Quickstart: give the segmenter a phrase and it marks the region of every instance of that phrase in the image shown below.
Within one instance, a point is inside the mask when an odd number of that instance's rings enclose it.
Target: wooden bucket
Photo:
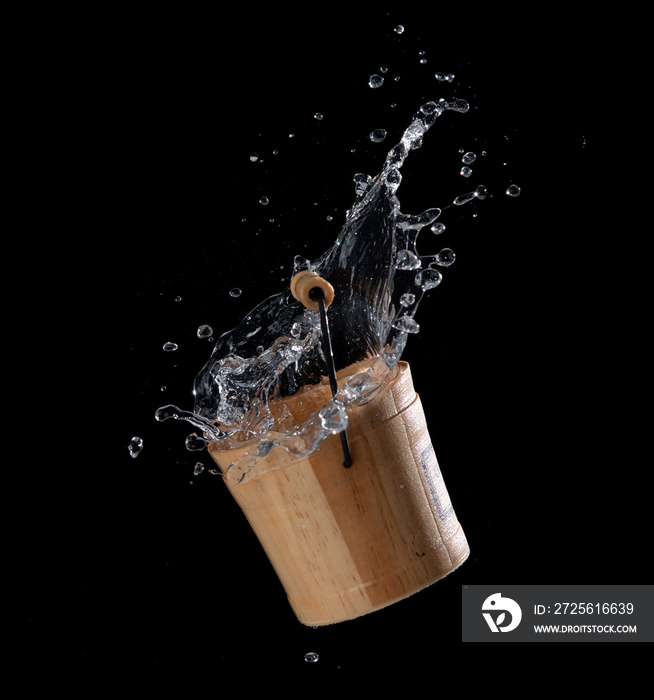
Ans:
[[[435,455],[419,397],[414,390],[408,363],[400,362],[395,377],[370,403],[348,410],[348,435],[353,465],[344,469],[342,446],[338,435],[329,436],[307,459],[294,457],[280,447],[272,450],[241,484],[226,484],[247,517],[283,585],[299,622],[313,627],[355,618],[392,604],[441,579],[464,562],[469,553],[467,541],[452,506]],[[303,420],[332,398],[327,383],[308,388],[279,402],[299,420]],[[222,451],[214,441],[208,450],[224,474],[229,466],[247,447]]]

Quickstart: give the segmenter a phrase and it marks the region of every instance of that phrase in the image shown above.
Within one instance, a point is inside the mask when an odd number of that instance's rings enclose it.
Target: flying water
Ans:
[[[354,176],[355,200],[345,215],[345,222],[334,244],[317,260],[295,257],[293,275],[309,269],[330,282],[336,293],[328,312],[337,371],[355,367],[332,400],[298,426],[287,412],[275,410],[275,402],[325,380],[326,364],[322,351],[320,313],[308,310],[290,294],[290,287],[258,304],[236,327],[220,336],[209,359],[194,381],[194,408],[191,412],[171,405],[157,409],[156,420],[183,419],[200,431],[186,438],[188,449],[202,449],[209,441],[217,441],[222,448],[248,447],[244,454],[233,463],[224,476],[235,484],[243,480],[273,448],[281,448],[296,456],[310,455],[328,435],[347,429],[347,409],[371,400],[393,376],[409,335],[420,331],[414,315],[425,292],[441,284],[443,270],[456,260],[453,250],[446,248],[435,254],[421,255],[417,248],[417,238],[424,227],[439,235],[446,227],[437,220],[443,211],[434,207],[414,216],[402,212],[397,192],[402,180],[401,169],[410,152],[421,147],[424,135],[445,112],[467,113],[469,103],[460,99],[444,101],[424,103],[394,147],[389,152],[377,176],[359,173]],[[486,196],[486,189],[482,186],[457,198],[451,203],[457,206]],[[463,162],[472,162],[472,153]]]
[[[134,436],[130,441],[128,445],[128,449],[131,457],[136,458],[141,452],[143,448],[144,444],[143,439],[138,436]]]

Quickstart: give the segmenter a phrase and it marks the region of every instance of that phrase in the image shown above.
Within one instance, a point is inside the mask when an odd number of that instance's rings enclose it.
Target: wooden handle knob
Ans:
[[[311,291],[316,288],[320,289],[324,293],[325,307],[329,307],[334,299],[335,293],[331,284],[322,278],[317,273],[306,270],[298,273],[291,279],[290,290],[295,299],[299,300],[307,309],[318,312],[319,308],[318,302],[311,297]]]

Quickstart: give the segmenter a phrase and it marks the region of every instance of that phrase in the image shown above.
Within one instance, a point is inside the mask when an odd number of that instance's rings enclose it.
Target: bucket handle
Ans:
[[[308,309],[314,311],[319,311],[321,324],[323,352],[326,361],[332,395],[335,396],[338,390],[335,365],[328,319],[326,310],[334,300],[335,294],[332,285],[314,272],[305,270],[296,274],[291,281],[290,289],[293,296]],[[340,434],[344,457],[343,466],[348,469],[353,463],[346,430],[342,430]]]

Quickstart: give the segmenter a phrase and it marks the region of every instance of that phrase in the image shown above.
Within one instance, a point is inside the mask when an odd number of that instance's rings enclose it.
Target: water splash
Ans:
[[[487,189],[483,185],[479,185],[474,191],[457,196],[453,201],[453,205],[460,206],[476,199],[484,200],[487,194]]]
[[[128,449],[131,457],[136,458],[141,452],[144,446],[144,442],[142,438],[138,436],[133,436],[128,445]]]
[[[448,267],[454,263],[456,256],[453,250],[449,248],[443,248],[436,256],[435,263],[441,266]]]
[[[282,448],[299,457],[311,454],[326,437],[347,428],[347,409],[370,400],[393,375],[409,336],[420,331],[414,316],[424,293],[442,283],[442,270],[454,262],[454,254],[448,247],[433,255],[421,255],[416,247],[420,230],[429,226],[434,233],[441,233],[445,227],[435,222],[443,211],[435,207],[413,216],[402,212],[396,193],[402,181],[401,169],[410,152],[421,147],[424,135],[444,112],[466,113],[470,106],[462,99],[424,103],[386,158],[377,176],[359,173],[354,178],[356,200],[346,212],[344,224],[333,246],[321,257],[312,261],[297,255],[294,261],[293,275],[303,270],[312,270],[332,284],[336,296],[328,311],[337,370],[363,366],[344,382],[335,397],[298,426],[287,412],[275,410],[275,400],[295,394],[305,387],[319,383],[326,373],[322,350],[319,312],[308,310],[293,298],[290,288],[263,301],[246,316],[239,325],[219,338],[209,359],[194,381],[195,410],[187,412],[169,404],[156,411],[156,420],[186,420],[201,431],[202,437],[194,433],[190,444],[217,440],[225,449],[244,445],[248,450],[227,469],[226,479],[240,483],[272,448]],[[472,192],[454,199],[455,206],[486,195],[482,185]]]
[[[206,324],[203,324],[198,328],[196,333],[198,338],[204,339],[205,338],[209,338],[213,335],[213,331],[212,327]]]

